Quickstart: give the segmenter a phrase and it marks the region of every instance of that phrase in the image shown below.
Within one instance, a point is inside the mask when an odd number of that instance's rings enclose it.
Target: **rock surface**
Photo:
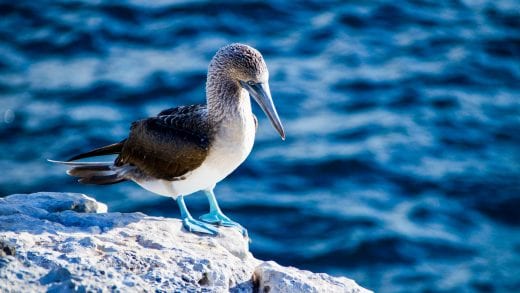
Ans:
[[[197,235],[183,231],[181,220],[147,216],[141,213],[107,213],[107,206],[84,195],[67,193],[36,193],[11,195],[0,199],[0,292],[68,292],[73,291],[86,292],[90,291],[147,292],[256,292],[370,292],[349,279],[332,277],[325,274],[316,274],[255,259],[248,249],[248,242],[237,229],[219,227],[220,235],[213,237]]]

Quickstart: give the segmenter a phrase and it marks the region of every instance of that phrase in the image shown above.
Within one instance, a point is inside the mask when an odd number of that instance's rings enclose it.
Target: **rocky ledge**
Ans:
[[[323,292],[370,292],[345,277],[333,277],[326,274],[318,274],[255,259],[248,249],[248,240],[243,238],[238,230],[230,228],[220,228],[220,235],[215,237],[195,235],[184,231],[180,220],[148,216],[141,213],[108,213],[106,205],[82,194],[62,193],[13,194],[0,199],[0,292],[173,292]]]

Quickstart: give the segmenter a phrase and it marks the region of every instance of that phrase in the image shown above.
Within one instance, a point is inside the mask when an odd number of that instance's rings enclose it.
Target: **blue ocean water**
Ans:
[[[79,185],[64,173],[64,168],[46,163],[47,158],[60,159],[125,138],[131,121],[159,113],[163,108],[203,102],[205,77],[208,62],[219,47],[232,42],[248,43],[262,51],[270,69],[272,94],[287,132],[287,140],[283,143],[257,106],[254,110],[261,121],[254,149],[247,161],[215,189],[224,212],[247,227],[252,239],[251,250],[257,257],[316,271],[353,278],[362,285],[378,292],[520,292],[520,3],[516,1],[353,1],[349,3],[330,1],[262,1],[230,2],[129,0],[123,1],[0,1],[0,195],[45,191],[70,191],[86,193],[108,204],[111,211],[141,211],[154,216],[179,217],[173,200],[154,195],[129,182],[107,187]],[[203,195],[199,194],[189,197],[188,204],[197,215],[208,209]]]

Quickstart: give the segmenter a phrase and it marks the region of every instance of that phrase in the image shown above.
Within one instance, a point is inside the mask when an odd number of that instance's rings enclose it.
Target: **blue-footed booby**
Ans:
[[[220,49],[211,60],[208,69],[206,87],[206,104],[175,107],[162,111],[157,116],[132,122],[128,137],[122,141],[74,156],[66,161],[52,161],[70,166],[68,174],[79,178],[80,183],[101,185],[118,183],[129,180],[154,193],[176,199],[185,229],[192,232],[216,235],[218,231],[215,227],[209,224],[240,227],[244,234],[246,230],[223,214],[218,204],[213,191],[215,185],[236,169],[247,157],[252,149],[258,122],[251,109],[250,96],[258,103],[282,138],[285,139],[285,132],[273,102],[268,83],[269,76],[266,64],[260,52],[249,46],[242,44],[231,44]],[[184,197],[201,190],[205,192],[209,203],[209,213],[203,215],[197,220],[192,217],[185,204]],[[75,162],[80,159],[106,155],[118,155],[114,162]]]

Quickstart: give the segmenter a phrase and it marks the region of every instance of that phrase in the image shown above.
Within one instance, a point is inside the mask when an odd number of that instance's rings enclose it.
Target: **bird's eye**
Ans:
[[[255,82],[251,80],[246,83],[251,86],[255,85]]]

